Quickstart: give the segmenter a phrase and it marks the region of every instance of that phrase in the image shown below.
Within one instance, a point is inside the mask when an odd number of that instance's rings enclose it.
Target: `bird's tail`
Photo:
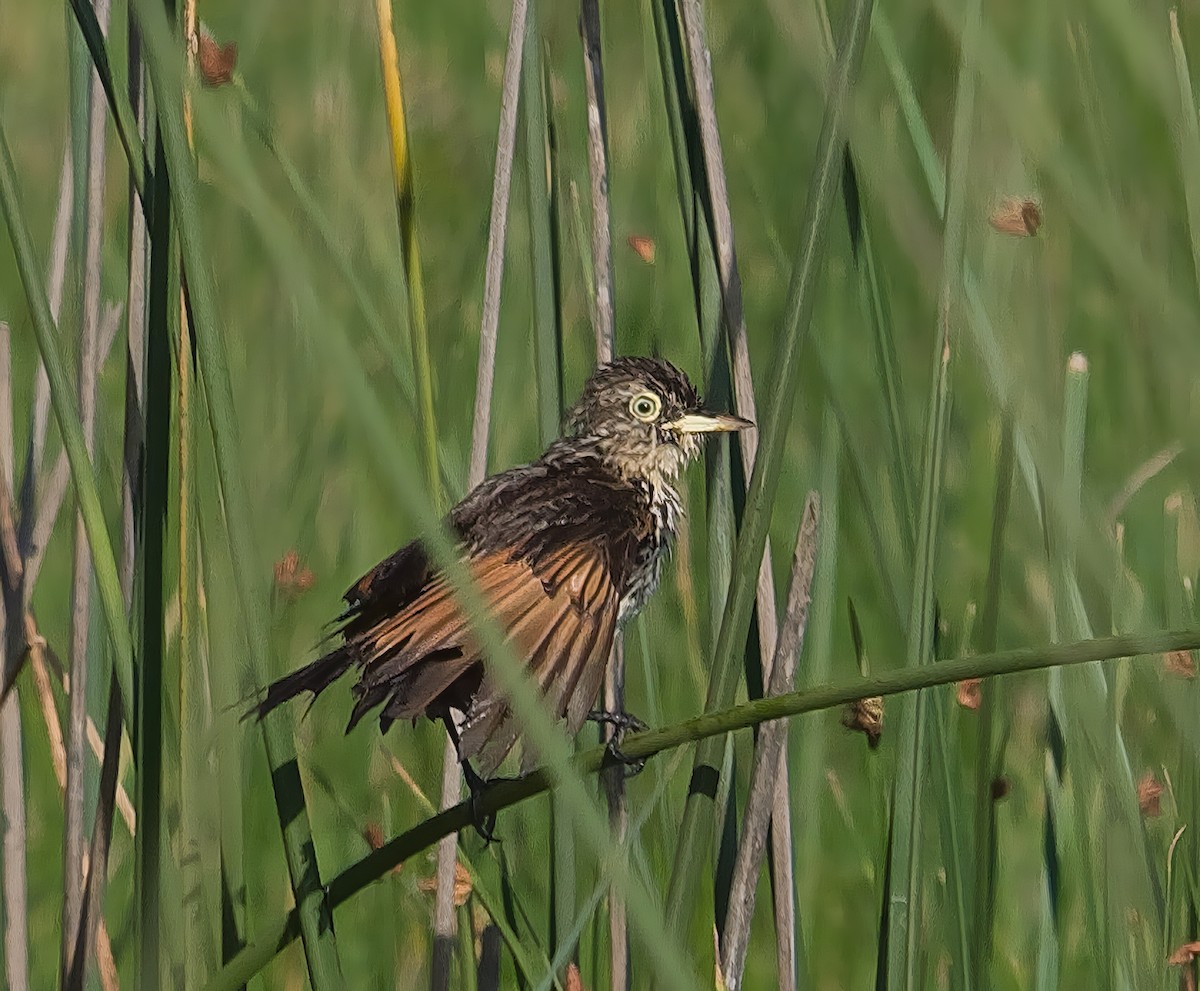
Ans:
[[[262,698],[245,715],[260,720],[276,707],[306,691],[311,693],[314,698],[342,675],[355,663],[356,653],[350,645],[343,645],[294,672],[270,684]]]

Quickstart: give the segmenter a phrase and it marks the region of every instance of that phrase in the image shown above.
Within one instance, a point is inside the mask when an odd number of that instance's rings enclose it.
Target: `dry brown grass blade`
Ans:
[[[766,724],[760,730],[756,747],[740,843],[733,870],[725,928],[721,941],[721,968],[726,985],[733,990],[741,985],[757,886],[780,775],[786,762],[787,721]],[[782,630],[777,647],[767,694],[778,695],[793,691],[796,663],[803,645],[815,566],[819,520],[819,497],[811,491],[807,498],[795,550]],[[779,974],[779,985],[784,986],[793,981],[795,976]]]

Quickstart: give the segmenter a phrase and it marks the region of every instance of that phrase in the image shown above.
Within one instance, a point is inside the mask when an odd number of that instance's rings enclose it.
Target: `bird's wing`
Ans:
[[[557,719],[566,715],[573,730],[578,728],[597,692],[615,631],[619,596],[603,542],[585,541],[566,543],[531,560],[500,551],[481,553],[465,561],[488,611]],[[474,671],[481,674],[484,652],[451,583],[442,575],[431,580],[406,607],[358,634],[356,645],[362,669],[351,725],[376,706],[382,705],[381,722],[410,718],[450,700],[442,696]],[[511,749],[519,733],[503,693],[493,677],[486,675],[470,709],[460,744],[461,758],[480,757],[478,771],[489,774]]]

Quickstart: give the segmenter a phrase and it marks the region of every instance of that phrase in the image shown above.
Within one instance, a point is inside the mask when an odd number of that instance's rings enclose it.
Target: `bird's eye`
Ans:
[[[661,411],[661,401],[657,395],[651,392],[644,392],[635,396],[630,402],[630,411],[635,418],[644,422],[651,422],[657,418]]]

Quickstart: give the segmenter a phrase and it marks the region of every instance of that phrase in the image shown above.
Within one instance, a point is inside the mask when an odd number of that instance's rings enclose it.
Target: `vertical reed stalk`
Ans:
[[[509,204],[521,91],[521,72],[527,32],[528,0],[514,0],[502,81],[500,115],[488,237],[483,304],[467,489],[475,489],[486,476],[501,294],[506,247]],[[436,990],[450,987],[450,959],[455,943],[456,915],[453,901],[456,869],[456,836],[447,836],[438,847],[434,926],[434,952],[431,985]],[[458,752],[448,736],[444,745],[442,783],[442,809],[456,805],[461,795],[462,775]]]
[[[90,550],[82,516],[78,514],[75,527],[70,640],[70,710],[67,738],[67,782],[65,802],[62,937],[60,957],[61,977],[64,983],[71,968],[73,949],[78,942],[83,910],[85,783],[87,776],[87,694],[92,572]],[[102,89],[92,71],[87,124],[86,194],[82,318],[78,356],[77,395],[85,447],[89,463],[93,456],[96,416],[96,359],[101,283],[101,253],[104,231],[104,198],[106,163],[106,106]],[[102,32],[108,28],[109,0],[96,0],[95,10]]]
[[[20,576],[12,574],[6,556],[0,559],[0,580],[4,584],[0,596],[0,647],[4,652],[5,683],[0,691],[0,814],[3,818],[2,866],[5,978],[10,991],[29,991],[27,828],[22,721],[17,693],[7,681],[10,665],[16,675],[16,661],[10,658],[10,638],[7,622],[9,608],[14,602],[20,607]],[[7,502],[13,489],[13,446],[11,354],[11,333],[8,323],[0,321],[0,482]]]
[[[755,750],[741,838],[730,883],[730,903],[721,940],[721,971],[731,991],[741,987],[758,879],[766,846],[768,829],[772,824],[781,768],[786,765],[787,723],[774,723],[761,729]],[[818,542],[819,496],[811,491],[805,505],[794,553],[782,628],[772,666],[772,677],[766,688],[766,695],[784,694],[794,689],[796,661],[802,650],[806,631]],[[789,984],[789,972],[779,972],[779,985]],[[789,955],[785,962],[794,965]],[[791,941],[780,934],[783,942]]]

